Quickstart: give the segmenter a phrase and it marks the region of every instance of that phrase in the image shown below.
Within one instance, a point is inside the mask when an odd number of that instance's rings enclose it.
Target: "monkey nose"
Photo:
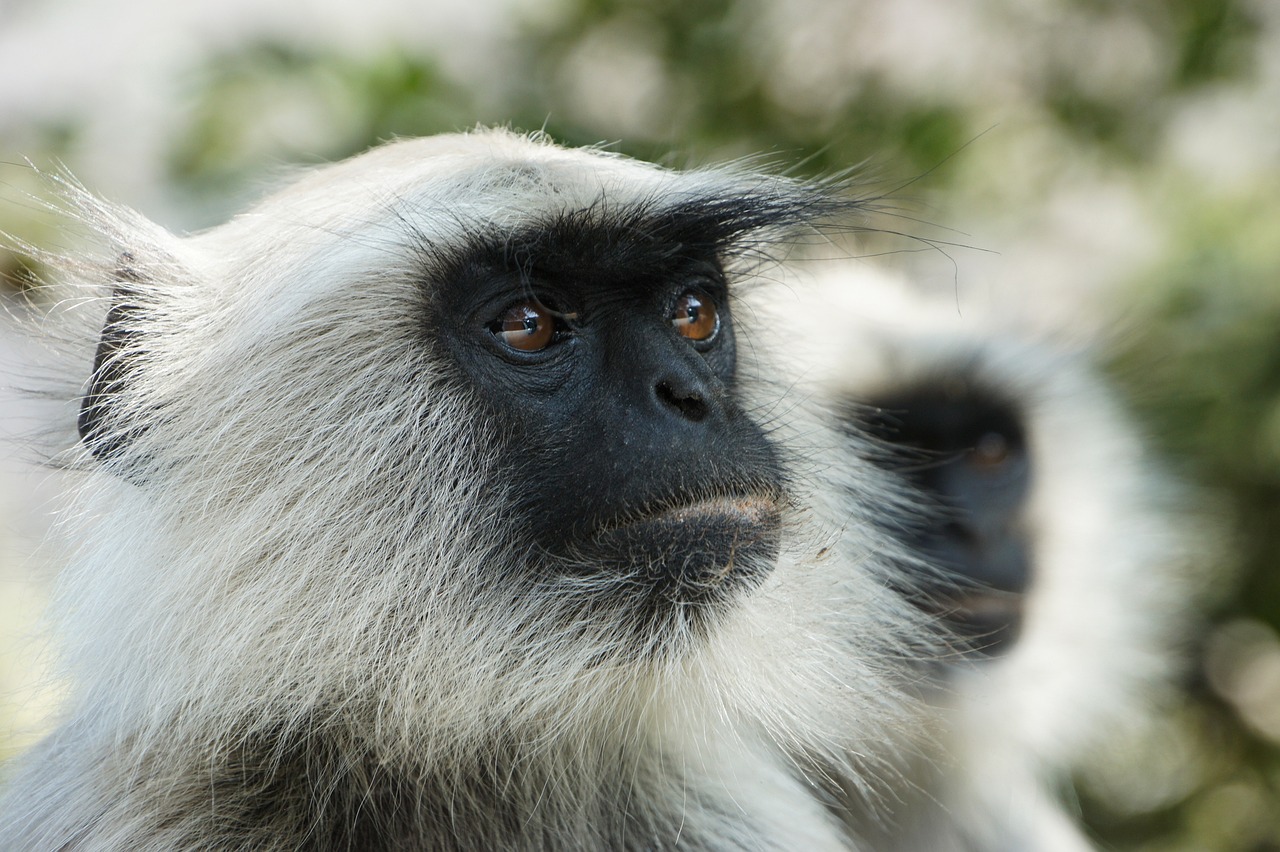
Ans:
[[[706,394],[700,389],[672,379],[663,379],[654,386],[654,394],[660,404],[687,420],[694,422],[699,422],[705,419],[709,412]]]

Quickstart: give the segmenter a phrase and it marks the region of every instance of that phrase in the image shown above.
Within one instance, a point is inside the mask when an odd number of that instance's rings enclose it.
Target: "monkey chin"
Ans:
[[[702,499],[675,504],[668,503],[597,529],[588,546],[601,569],[627,577],[629,587],[643,591],[655,606],[710,604],[723,599],[735,590],[758,583],[773,565],[778,555],[783,512],[775,499],[765,496],[739,496]]]

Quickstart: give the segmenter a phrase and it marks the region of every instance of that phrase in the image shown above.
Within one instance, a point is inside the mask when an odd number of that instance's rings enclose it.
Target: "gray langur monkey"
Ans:
[[[793,367],[782,372],[813,401],[814,418],[842,425],[850,441],[828,458],[833,499],[853,501],[869,431],[881,444],[870,458],[914,489],[917,501],[885,508],[879,519],[916,557],[902,563],[898,586],[921,610],[935,616],[955,647],[951,661],[936,667],[922,692],[933,737],[921,752],[903,749],[904,779],[873,813],[852,800],[850,816],[874,850],[907,852],[1076,852],[1094,848],[1054,792],[1091,749],[1106,746],[1104,735],[1145,711],[1177,664],[1177,639],[1190,590],[1189,540],[1175,529],[1176,492],[1081,351],[1053,341],[1053,336],[951,291],[931,297],[886,273],[849,261],[808,266],[789,288],[770,290],[745,314],[787,342],[771,348],[790,353]]]
[[[0,809],[0,847],[7,850],[340,849],[859,849],[831,794],[884,774],[868,761],[909,722],[901,661],[918,646],[921,617],[889,583],[896,545],[874,521],[891,478],[854,457],[838,520],[807,500],[766,383],[753,382],[733,307],[786,237],[848,207],[822,188],[727,168],[677,173],[593,150],[565,150],[540,139],[489,131],[397,142],[306,175],[227,224],[183,239],[70,186],[78,216],[113,246],[101,259],[62,259],[66,334],[79,342],[85,384],[71,466],[80,482],[63,522],[73,540],[54,608],[70,695],[54,732],[10,767]]]

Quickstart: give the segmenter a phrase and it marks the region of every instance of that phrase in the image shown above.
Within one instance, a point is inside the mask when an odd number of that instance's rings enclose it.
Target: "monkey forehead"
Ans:
[[[517,229],[536,217],[580,210],[623,211],[639,204],[651,209],[730,201],[764,204],[787,218],[803,218],[802,210],[816,201],[817,189],[785,178],[723,167],[679,172],[598,149],[566,149],[538,136],[523,136],[499,129],[397,141],[306,174],[231,223],[229,230],[260,230],[265,227],[299,231],[309,229],[336,237],[389,224],[403,231],[418,230],[421,236],[456,238],[460,229],[481,225]]]
[[[305,175],[233,221],[191,239],[209,279],[221,287],[253,291],[247,298],[260,301],[263,321],[279,319],[300,306],[370,287],[402,287],[405,282],[432,282],[435,269],[470,253],[516,265],[536,263],[538,250],[589,253],[639,240],[678,250],[694,242],[713,249],[752,235],[751,248],[759,248],[763,231],[790,228],[830,215],[836,205],[828,188],[733,167],[679,172],[596,149],[565,149],[542,138],[492,130],[395,142]]]
[[[315,169],[257,205],[247,216],[260,222],[264,218],[288,220],[300,225],[325,226],[337,215],[347,220],[361,214],[368,218],[419,207],[428,212],[447,204],[451,213],[491,208],[495,203],[518,211],[587,202],[601,192],[643,191],[661,184],[662,170],[591,149],[567,150],[546,141],[501,131],[486,131],[396,141],[335,164]]]

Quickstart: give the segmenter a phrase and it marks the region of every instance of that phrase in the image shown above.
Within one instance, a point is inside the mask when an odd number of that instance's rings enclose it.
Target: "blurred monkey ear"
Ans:
[[[127,265],[131,257],[125,254],[124,263],[117,273],[119,284],[115,289],[95,354],[92,373],[87,390],[82,399],[77,424],[79,435],[84,444],[100,462],[117,461],[141,429],[141,425],[128,423],[122,410],[122,400],[129,387],[131,373],[135,370],[141,334],[139,326],[140,313],[137,273]]]

